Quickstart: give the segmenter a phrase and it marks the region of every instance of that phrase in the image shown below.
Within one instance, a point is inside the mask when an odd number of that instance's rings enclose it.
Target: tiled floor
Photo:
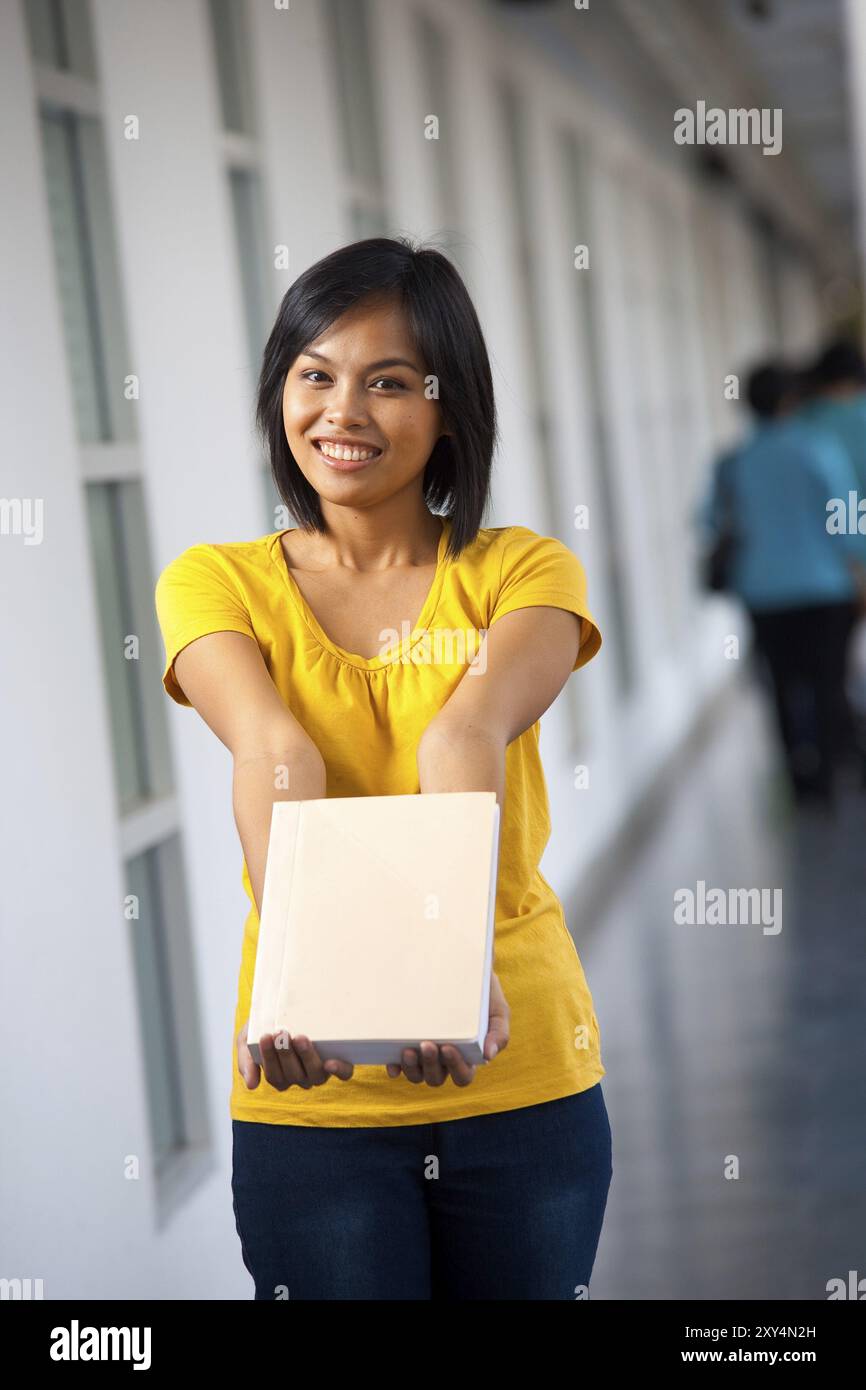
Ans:
[[[761,696],[746,687],[679,778],[659,817],[657,831],[629,866],[627,881],[580,948],[601,1028],[605,1094],[613,1132],[614,1174],[592,1285],[593,1299],[825,1299],[827,1279],[866,1271],[866,793],[850,788],[837,819],[786,808]],[[782,930],[773,936],[757,925],[676,925],[674,892],[703,878],[708,888],[782,888]],[[736,1181],[724,1176],[731,1155],[740,1165]]]

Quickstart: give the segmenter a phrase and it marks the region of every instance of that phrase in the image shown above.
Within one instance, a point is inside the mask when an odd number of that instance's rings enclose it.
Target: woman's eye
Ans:
[[[406,389],[403,383],[395,379],[381,377],[370,383],[375,387],[383,383],[386,389],[395,389],[402,390]],[[301,373],[302,379],[308,381],[312,384],[321,384],[313,378],[322,378],[329,380],[326,373],[319,369],[310,369]]]

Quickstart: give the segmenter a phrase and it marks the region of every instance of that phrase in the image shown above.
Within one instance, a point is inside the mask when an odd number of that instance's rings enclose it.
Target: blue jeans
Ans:
[[[527,1107],[438,1123],[366,1128],[320,1128],[233,1120],[233,1206],[243,1260],[255,1283],[255,1299],[346,1300],[572,1300],[587,1296],[612,1174],[611,1132],[600,1081],[583,1092]]]

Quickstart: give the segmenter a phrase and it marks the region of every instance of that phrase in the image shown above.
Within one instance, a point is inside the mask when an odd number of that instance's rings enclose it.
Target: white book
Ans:
[[[273,803],[248,1031],[248,1045],[255,1062],[262,1063],[258,1040],[266,1033],[304,1034],[314,1043],[323,1061],[334,1058],[362,1066],[401,1062],[403,1049],[427,1040],[455,1045],[468,1063],[484,1063],[482,1048],[487,1033],[498,858],[499,807],[492,791],[282,801]]]

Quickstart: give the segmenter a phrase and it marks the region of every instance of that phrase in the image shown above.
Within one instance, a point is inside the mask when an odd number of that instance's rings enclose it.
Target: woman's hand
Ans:
[[[387,1064],[386,1069],[389,1077],[396,1078],[402,1073],[414,1084],[422,1082],[438,1087],[444,1083],[449,1075],[456,1086],[463,1087],[471,1084],[478,1064],[468,1064],[456,1047],[449,1045],[438,1046],[429,1040],[420,1044],[420,1061],[418,1048],[404,1049],[402,1065]],[[484,1057],[490,1061],[508,1045],[510,1026],[510,1012],[497,976],[492,972],[491,979],[488,1029],[483,1048]]]
[[[333,1076],[345,1081],[353,1077],[354,1065],[340,1060],[330,1060],[323,1063],[317,1051],[308,1038],[301,1034],[293,1038],[286,1033],[266,1034],[259,1040],[263,1064],[261,1068],[254,1060],[247,1044],[248,1023],[245,1023],[237,1037],[238,1068],[248,1089],[253,1089],[258,1086],[262,1069],[269,1084],[280,1092],[295,1084],[307,1089],[324,1084]]]

